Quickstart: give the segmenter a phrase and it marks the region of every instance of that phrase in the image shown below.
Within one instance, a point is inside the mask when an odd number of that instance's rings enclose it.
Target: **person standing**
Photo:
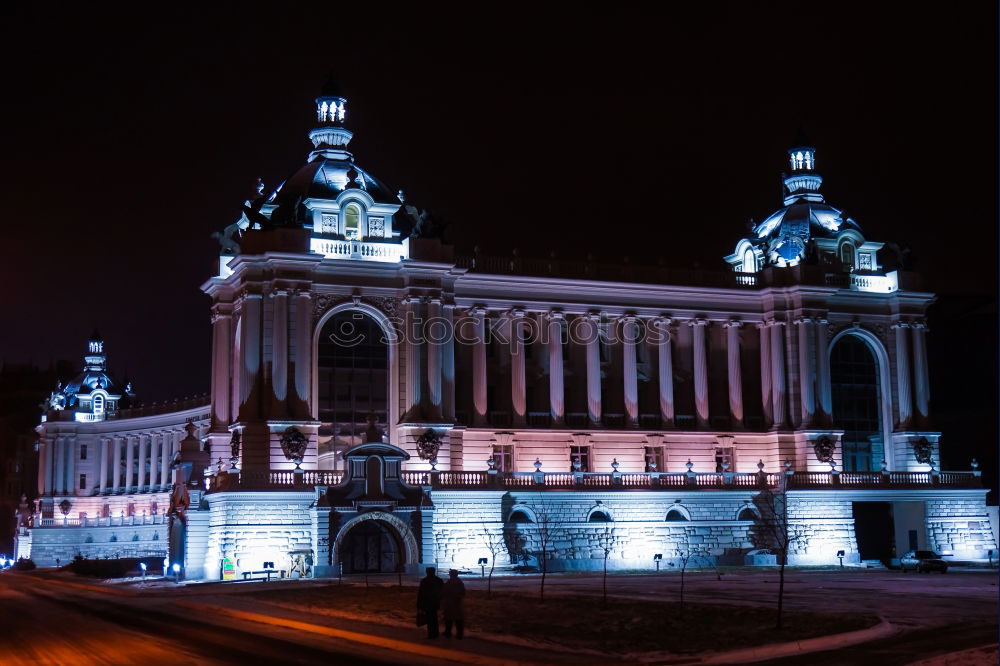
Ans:
[[[427,627],[427,638],[436,639],[439,633],[438,618],[438,610],[440,605],[442,590],[444,583],[436,574],[436,569],[432,567],[426,567],[426,577],[421,580],[418,590],[417,603],[418,615],[422,614]]]
[[[450,639],[453,623],[456,630],[456,639],[462,639],[464,632],[464,601],[465,591],[464,584],[459,578],[459,572],[452,568],[449,572],[449,580],[444,583],[441,598],[442,602],[445,628],[444,636]]]

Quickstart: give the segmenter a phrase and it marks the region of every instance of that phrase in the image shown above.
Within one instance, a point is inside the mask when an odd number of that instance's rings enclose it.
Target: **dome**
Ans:
[[[334,200],[347,188],[351,172],[354,171],[354,183],[358,190],[366,192],[376,203],[399,204],[399,199],[392,189],[350,161],[318,155],[281,184],[267,199],[268,204],[276,206],[270,218],[278,225],[301,224],[305,218],[305,210],[301,203],[308,199]]]
[[[88,370],[84,371],[64,386],[60,392],[64,397],[68,408],[74,407],[77,403],[80,395],[88,395],[100,388],[110,395],[123,396],[127,394],[123,387],[106,372],[102,370]]]
[[[842,210],[824,203],[800,201],[779,209],[754,228],[753,232],[756,239],[773,239],[793,235],[805,241],[812,237],[836,237],[841,230],[848,229],[861,230],[856,222],[849,217],[845,217]]]

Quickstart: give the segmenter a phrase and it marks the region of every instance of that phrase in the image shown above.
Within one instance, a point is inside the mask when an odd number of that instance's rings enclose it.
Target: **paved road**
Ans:
[[[48,585],[22,576],[3,574],[0,579],[0,662],[5,666],[35,666],[39,664],[107,665],[118,666],[133,664],[207,665],[224,664],[323,664],[327,663],[372,664],[430,664],[427,659],[263,625],[240,623],[174,608],[164,597],[121,598]]]

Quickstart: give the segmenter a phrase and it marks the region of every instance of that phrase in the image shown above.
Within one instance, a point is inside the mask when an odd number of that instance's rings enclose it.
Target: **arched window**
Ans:
[[[756,257],[755,256],[753,250],[748,248],[744,253],[742,271],[748,273],[752,273],[757,271]]]
[[[834,344],[830,356],[832,400],[834,426],[845,431],[842,439],[843,453],[843,470],[848,471],[872,471],[874,459],[881,460],[884,455],[882,444],[881,403],[878,364],[876,357],[867,343],[857,335],[845,335]]]
[[[533,522],[526,512],[522,510],[514,510],[510,515],[509,522],[516,524],[524,524]]]
[[[612,522],[610,515],[606,511],[600,510],[596,510],[590,513],[588,518],[588,522]]]
[[[849,268],[853,268],[855,264],[855,250],[854,245],[850,242],[844,242],[841,247],[841,261],[844,266]]]
[[[757,515],[750,507],[745,507],[741,509],[737,517],[737,521],[753,521],[757,519]]]
[[[665,520],[671,522],[683,521],[687,521],[690,519],[681,510],[677,509],[671,509],[667,514]]]
[[[93,398],[93,414],[103,414],[105,407],[105,400],[104,396],[100,394],[96,394]]]
[[[334,315],[326,321],[319,335],[317,364],[318,382],[318,415],[323,427],[333,438],[329,443],[336,461],[340,452],[364,442],[369,415],[374,415],[377,427],[386,433],[389,389],[388,363],[389,359],[388,342],[381,327],[373,318],[358,310],[345,310]]]
[[[345,216],[344,235],[346,239],[361,240],[362,236],[361,231],[361,210],[358,205],[352,203],[347,206],[345,210]]]

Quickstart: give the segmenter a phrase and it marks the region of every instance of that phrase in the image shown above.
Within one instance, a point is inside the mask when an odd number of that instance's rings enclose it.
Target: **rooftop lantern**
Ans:
[[[309,137],[316,149],[310,157],[310,161],[321,155],[327,157],[335,159],[351,159],[351,155],[345,148],[353,137],[353,133],[344,127],[346,116],[346,99],[341,92],[338,84],[331,75],[323,88],[319,97],[315,99],[318,126],[309,132]]]

